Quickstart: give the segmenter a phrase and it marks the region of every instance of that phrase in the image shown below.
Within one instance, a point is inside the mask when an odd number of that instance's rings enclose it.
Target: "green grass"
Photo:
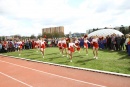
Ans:
[[[43,60],[41,53],[40,52],[36,52],[36,50],[35,49],[31,50],[24,50],[22,51],[22,55],[20,56],[21,57],[33,60],[37,60],[46,62],[50,62],[53,63],[66,65],[79,67],[88,68],[94,69],[107,71],[120,73],[129,74],[130,74],[130,55],[129,57],[125,51],[119,52],[114,52],[107,50],[99,50],[99,55],[97,60],[93,58],[93,56],[92,49],[87,50],[89,51],[89,55],[87,57],[85,54],[85,50],[81,50],[81,53],[80,54],[75,52],[73,55],[73,62],[70,62],[69,57],[68,59],[65,55],[65,57],[62,57],[62,56],[59,52],[58,48],[46,48],[45,57]],[[6,55],[19,57],[18,55],[18,52],[12,52],[8,53],[3,53]]]

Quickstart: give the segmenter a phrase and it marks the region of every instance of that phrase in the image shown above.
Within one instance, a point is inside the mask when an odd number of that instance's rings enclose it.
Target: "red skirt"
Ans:
[[[74,44],[77,46],[79,46],[79,44],[77,43]]]
[[[80,46],[78,46],[77,48],[78,52],[80,50]]]
[[[88,44],[86,43],[84,43],[84,47],[87,48],[88,48]]]
[[[72,47],[69,48],[70,52],[74,52],[74,48]]]
[[[45,49],[45,45],[43,43],[41,47],[41,48]]]
[[[62,46],[60,42],[58,45],[58,47],[61,47]]]
[[[67,44],[62,44],[63,48],[67,48]]]
[[[98,48],[99,47],[98,43],[94,42],[93,43],[93,47]]]

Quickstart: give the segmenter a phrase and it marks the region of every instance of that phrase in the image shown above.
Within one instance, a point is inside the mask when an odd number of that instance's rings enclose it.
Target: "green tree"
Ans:
[[[36,37],[33,33],[30,37],[30,39],[35,39]]]
[[[128,31],[130,34],[130,25],[129,27],[129,31]]]
[[[13,38],[21,39],[21,35],[17,34],[13,36],[15,37]]]
[[[40,39],[41,36],[42,38],[42,34],[38,34],[37,38]]]
[[[122,25],[121,24],[120,31],[121,32],[124,34],[125,34],[125,27]]]

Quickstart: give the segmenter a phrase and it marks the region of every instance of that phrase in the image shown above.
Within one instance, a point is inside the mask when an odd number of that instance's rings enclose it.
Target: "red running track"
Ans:
[[[112,75],[100,73],[92,72],[90,71],[80,70],[68,68],[57,66],[40,63],[23,60],[12,58],[10,57],[0,56],[0,87],[130,87],[130,78],[126,77]]]

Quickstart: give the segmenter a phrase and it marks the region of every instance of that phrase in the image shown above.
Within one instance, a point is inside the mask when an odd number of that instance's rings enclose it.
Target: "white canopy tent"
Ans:
[[[102,30],[98,30],[93,32],[89,34],[88,33],[88,37],[95,36],[104,36],[105,37],[109,35],[115,34],[121,36],[124,34],[119,31],[114,29],[100,29]]]

